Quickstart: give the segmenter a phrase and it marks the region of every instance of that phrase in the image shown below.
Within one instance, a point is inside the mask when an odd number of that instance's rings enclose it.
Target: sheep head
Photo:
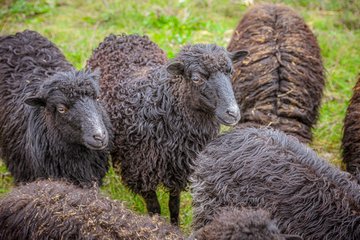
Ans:
[[[232,61],[239,61],[245,57],[249,52],[241,50],[233,53],[228,53],[225,49],[214,44],[197,44],[193,45],[188,45],[182,48],[178,55],[167,65],[167,71],[173,75],[181,75],[185,81],[190,93],[188,97],[189,105],[195,110],[213,113],[221,124],[228,125],[235,125],[240,119],[240,111],[233,93],[231,81],[231,75],[233,70]]]
[[[275,221],[270,218],[270,213],[262,209],[240,208],[228,207],[224,207],[219,209],[219,210],[213,219],[213,221],[196,231],[190,238],[190,240],[194,239],[199,240],[230,240],[234,239],[251,240],[302,240],[302,236],[285,234],[280,233]]]
[[[45,111],[45,120],[48,130],[62,135],[64,140],[71,144],[80,144],[92,150],[101,150],[107,147],[109,140],[107,128],[109,124],[107,115],[98,101],[99,89],[98,82],[99,74],[86,71],[73,71],[55,74],[44,81],[36,96],[32,96],[25,99],[25,103],[31,106]]]

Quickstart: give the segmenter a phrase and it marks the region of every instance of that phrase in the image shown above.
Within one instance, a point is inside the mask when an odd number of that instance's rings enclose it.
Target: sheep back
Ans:
[[[235,95],[242,113],[242,117],[239,123],[254,122],[266,126],[270,126],[281,130],[291,135],[298,137],[300,141],[307,143],[311,141],[312,136],[311,129],[316,122],[325,81],[324,70],[318,44],[316,38],[302,18],[291,9],[286,6],[265,4],[253,7],[241,20],[234,33],[228,47],[229,51],[247,49],[249,53],[245,60],[234,65],[233,85]]]
[[[183,239],[178,229],[168,224],[158,216],[152,218],[138,215],[125,208],[123,204],[119,202],[111,200],[98,193],[98,188],[86,189],[82,189],[65,182],[55,181],[38,181],[23,185],[18,187],[8,194],[0,199],[0,238],[9,240],[42,239],[124,239]]]
[[[302,144],[298,140],[279,131],[271,129],[263,129],[247,128],[245,129],[237,129],[231,133],[225,134],[212,141],[198,157],[198,165],[192,178],[192,187],[194,218],[194,227],[197,229],[210,222],[215,210],[225,206],[250,207],[256,207],[263,208],[271,213],[272,218],[278,221],[281,233],[301,235],[304,239],[359,239],[360,231],[358,227],[360,223],[359,205],[360,197],[360,187],[351,175],[336,168],[317,156],[314,151]]]
[[[157,66],[162,65],[167,61],[166,53],[162,50],[146,36],[132,35],[117,35],[111,34],[103,40],[94,51],[92,55],[87,62],[87,66],[91,69],[100,69],[101,75],[100,88],[101,86],[101,98],[109,115],[115,129],[119,129],[121,123],[117,120],[119,112],[115,103],[119,101],[118,94],[124,92],[123,87],[121,83],[135,78],[134,75],[145,76],[148,70]]]

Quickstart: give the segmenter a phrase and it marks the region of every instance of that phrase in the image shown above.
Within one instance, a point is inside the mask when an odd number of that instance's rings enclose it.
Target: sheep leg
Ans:
[[[161,214],[161,210],[160,205],[157,198],[156,191],[149,191],[141,194],[144,199],[146,203],[148,213],[150,216],[154,214]]]
[[[169,206],[171,223],[174,225],[178,226],[179,224],[179,216],[180,198],[180,192],[178,191],[174,191],[176,192],[170,192],[169,202]]]

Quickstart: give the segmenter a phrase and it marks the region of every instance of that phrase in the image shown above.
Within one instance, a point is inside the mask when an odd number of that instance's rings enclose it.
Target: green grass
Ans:
[[[35,30],[46,36],[58,46],[76,67],[82,68],[94,48],[110,33],[133,33],[146,34],[172,57],[178,50],[180,46],[189,43],[206,42],[226,46],[237,23],[248,7],[240,0],[194,0],[164,1],[166,0],[122,1],[104,0],[100,1],[46,0],[29,1],[21,0],[0,0],[0,34],[10,34],[27,29]],[[348,102],[351,96],[360,64],[360,5],[359,1],[347,1],[325,0],[320,1],[304,0],[286,0],[282,1],[260,1],[264,2],[281,2],[295,8],[304,18],[316,35],[318,39],[327,73],[327,82],[319,120],[314,130],[314,140],[312,146],[319,154],[337,166],[341,166],[340,145],[343,120]],[[121,183],[120,177],[111,170],[105,180],[102,190],[114,198],[126,201],[129,207],[141,213],[146,213],[142,199],[129,192]],[[191,196],[187,193],[183,193],[181,205],[181,226],[185,232],[189,233],[192,216],[191,209]],[[7,192],[11,189],[11,179],[4,166],[0,164],[0,194]],[[161,188],[158,192],[162,207],[164,216],[168,216],[167,200],[169,195]]]

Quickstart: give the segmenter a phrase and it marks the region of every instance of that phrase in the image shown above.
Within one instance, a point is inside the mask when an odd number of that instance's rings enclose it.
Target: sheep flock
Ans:
[[[36,31],[30,30],[0,36],[0,158],[13,178],[13,189],[0,197],[0,240],[54,239],[113,240],[127,239],[240,240],[298,240],[302,239],[355,240],[360,238],[360,136],[360,77],[354,88],[344,120],[341,150],[346,172],[337,168],[321,157],[310,147],[316,125],[326,83],[326,72],[316,36],[300,15],[287,6],[276,4],[255,4],[242,16],[226,48],[213,43],[191,43],[184,45],[171,57],[146,35],[119,33],[110,33],[89,53],[83,69],[77,70],[54,43]],[[111,166],[120,182],[131,192],[141,197],[148,215],[139,214],[125,201],[110,199],[101,187],[108,184],[107,173]],[[190,232],[182,232],[180,212],[184,205],[191,206],[193,212]],[[165,189],[168,199],[169,218],[163,218],[158,193],[159,188]],[[192,202],[180,200],[183,191],[190,191]]]

